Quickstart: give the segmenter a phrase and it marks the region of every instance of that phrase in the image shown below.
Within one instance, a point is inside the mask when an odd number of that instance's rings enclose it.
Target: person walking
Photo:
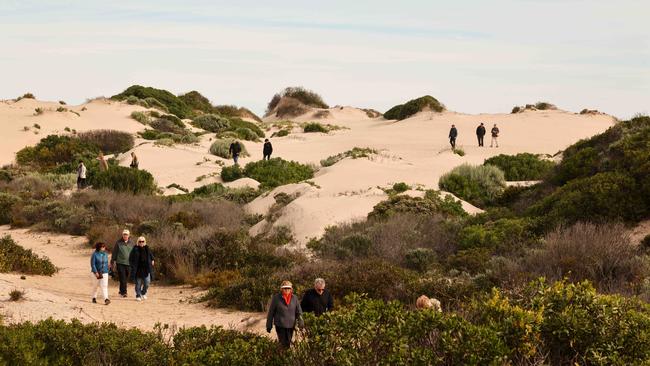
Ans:
[[[325,289],[326,284],[324,279],[318,277],[314,282],[314,288],[306,291],[302,298],[301,305],[303,312],[308,313],[313,313],[317,316],[319,316],[326,312],[333,310],[334,306],[332,297],[328,290]]]
[[[99,164],[99,169],[100,171],[104,171],[108,170],[108,165],[106,160],[105,159],[103,152],[100,151],[97,160],[98,158]]]
[[[87,169],[82,160],[80,160],[77,169],[77,188],[80,190],[86,187],[86,181]]]
[[[458,135],[458,132],[454,124],[453,126],[453,123],[449,132],[449,138],[452,150],[454,150],[456,145],[456,139]]]
[[[273,151],[273,148],[271,142],[267,139],[266,138],[264,143],[263,150],[263,160],[270,160],[271,155]]]
[[[490,147],[493,147],[493,144],[496,144],[497,149],[498,147],[498,141],[499,131],[500,133],[498,126],[497,128],[497,124],[494,124],[493,128],[491,130],[491,134],[492,138],[491,139],[491,143]]]
[[[102,242],[97,242],[95,245],[95,250],[91,256],[91,271],[94,277],[94,282],[92,303],[97,303],[96,299],[100,288],[101,288],[105,306],[110,303],[108,293],[108,286],[109,260],[108,255],[106,252],[106,245]]]
[[[240,143],[236,140],[234,140],[231,144],[229,148],[229,153],[232,157],[233,158],[234,164],[238,165],[238,159],[242,149]]]
[[[480,123],[476,130],[476,133],[478,140],[479,147],[483,147],[484,145],[484,137],[486,133],[486,130],[483,123]]]
[[[137,157],[135,153],[136,152],[131,152],[132,161],[131,162],[130,166],[131,168],[138,169],[139,167],[139,162]]]
[[[138,238],[137,244],[131,252],[129,260],[131,269],[131,277],[135,284],[136,301],[147,300],[147,292],[150,284],[153,279],[154,256],[146,243],[146,239],[142,236]]]
[[[274,295],[271,300],[267,317],[266,329],[269,334],[274,324],[275,326],[278,339],[283,348],[289,348],[291,343],[295,327],[297,325],[302,328],[304,324],[302,317],[302,310],[299,302],[296,296],[294,296],[291,282],[284,280],[281,285],[281,292]]]
[[[111,266],[115,272],[115,269],[118,273],[119,285],[119,294],[123,297],[127,297],[127,282],[129,275],[130,261],[129,261],[131,252],[134,246],[130,238],[130,232],[126,228],[122,233],[122,238],[117,241],[114,246],[111,255]]]

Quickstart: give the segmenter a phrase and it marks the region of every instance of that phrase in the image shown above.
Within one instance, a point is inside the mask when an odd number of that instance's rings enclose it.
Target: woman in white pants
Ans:
[[[106,250],[106,245],[102,242],[95,243],[95,250],[91,257],[91,270],[94,276],[93,295],[92,302],[97,304],[97,293],[101,287],[105,305],[109,305],[110,301],[108,297],[108,287],[109,259]]]

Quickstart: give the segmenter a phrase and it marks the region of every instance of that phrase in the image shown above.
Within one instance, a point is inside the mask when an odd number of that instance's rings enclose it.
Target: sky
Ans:
[[[39,100],[62,100],[76,105],[91,97],[114,95],[134,84],[163,88],[177,94],[197,90],[216,104],[236,104],[262,114],[271,96],[288,86],[302,86],[320,93],[329,105],[347,105],[384,111],[397,104],[429,93],[452,110],[465,113],[507,113],[516,105],[547,101],[567,110],[597,109],[623,119],[650,111],[650,28],[646,26],[650,0],[603,1],[599,0],[509,0],[403,1],[367,0],[294,1],[122,0],[0,0],[0,99],[10,99],[31,91]]]

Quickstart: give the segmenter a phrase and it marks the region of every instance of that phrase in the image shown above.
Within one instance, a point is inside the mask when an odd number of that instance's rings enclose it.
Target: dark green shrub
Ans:
[[[330,108],[323,100],[321,96],[314,92],[310,90],[306,89],[302,87],[286,87],[282,92],[275,94],[271,100],[268,104],[267,109],[267,114],[271,112],[279,103],[281,99],[286,97],[296,99],[301,103],[307,106],[318,108]]]
[[[244,176],[254,179],[260,183],[260,188],[271,188],[287,184],[294,183],[313,178],[314,171],[310,166],[304,165],[294,161],[287,161],[280,158],[273,158],[271,159],[248,163],[243,170]]]
[[[51,276],[59,270],[46,257],[42,258],[35,254],[31,250],[27,250],[20,246],[9,236],[4,236],[0,241],[0,273],[9,272],[18,272],[27,274],[42,275],[46,275]]]
[[[17,100],[24,99],[35,99],[35,98],[34,94],[28,92],[28,93],[23,94],[21,97],[17,98]]]
[[[239,138],[245,140],[250,141],[254,141],[258,140],[258,135],[250,129],[248,128],[236,128],[235,132]]]
[[[262,130],[257,124],[243,120],[239,118],[230,118],[230,131],[236,131],[241,128],[246,128],[252,131],[260,138],[264,138],[266,134]]]
[[[355,159],[367,157],[378,153],[378,151],[374,149],[368,148],[364,148],[354,147],[353,149],[334,155],[320,161],[321,166],[326,167],[331,166],[348,157]]]
[[[145,125],[149,124],[151,121],[149,117],[143,112],[135,111],[131,113],[131,118],[132,118],[141,123]]]
[[[396,193],[402,193],[412,188],[407,184],[403,182],[398,182],[400,183],[396,183],[392,186],[392,190]]]
[[[487,249],[491,252],[506,253],[513,253],[518,247],[522,247],[533,238],[530,237],[530,223],[528,219],[514,218],[502,218],[482,224],[469,225],[462,228],[458,234],[458,243],[461,250],[476,248],[483,248]]]
[[[129,192],[135,194],[152,194],[156,191],[157,187],[151,174],[145,170],[135,169],[118,166],[114,166],[107,170],[103,171],[99,171],[90,176],[89,183],[96,189],[105,188],[120,192]]]
[[[199,187],[193,190],[191,194],[194,197],[218,197],[230,201],[243,204],[251,202],[260,195],[261,191],[259,191],[250,187],[234,188],[225,187],[220,183],[213,183]]]
[[[223,167],[221,171],[221,177],[224,182],[230,182],[241,178],[244,177],[244,173],[240,166],[238,165],[233,165],[231,166]]]
[[[162,118],[158,118],[150,123],[151,127],[158,131],[171,133],[178,134],[183,134],[186,130],[185,128],[178,125],[172,121],[168,119]]]
[[[113,130],[91,130],[93,131],[83,132],[77,135],[80,140],[89,144],[97,146],[103,153],[110,154],[116,154],[125,152],[133,148],[134,144],[134,137],[129,133]]]
[[[237,139],[231,138],[221,138],[223,139],[218,139],[213,142],[209,150],[211,154],[218,156],[222,158],[227,159],[231,157],[229,152],[230,146]],[[245,157],[250,156],[244,144],[240,142],[241,150],[239,157]]]
[[[208,99],[197,91],[192,91],[182,94],[177,97],[194,111],[199,111],[210,114],[214,112],[214,108]]]
[[[515,155],[507,155],[501,154],[485,160],[484,165],[493,165],[498,167],[504,172],[506,181],[519,181],[540,180],[549,174],[555,164],[550,161],[541,159],[536,155],[528,153],[522,153]]]
[[[11,220],[11,211],[14,205],[20,201],[20,197],[10,193],[0,192],[0,225],[10,224]]]
[[[150,87],[145,87],[138,85],[133,85],[125,90],[125,91],[119,94],[112,96],[111,99],[123,101],[131,97],[135,97],[141,99],[153,98],[166,108],[171,113],[181,118],[189,118],[192,114],[192,110],[183,100],[166,90],[152,88]]]
[[[99,152],[97,146],[83,141],[77,138],[66,136],[49,135],[41,140],[36,146],[30,147],[26,147],[17,152],[16,157],[17,164],[35,166],[37,170],[65,172],[75,172],[78,164],[79,160],[85,160],[87,168],[92,164],[88,163],[94,161]]]
[[[164,114],[159,117],[159,118],[167,120],[173,123],[180,128],[185,128],[185,125],[182,120],[178,117],[174,115],[170,114]]]
[[[534,105],[536,109],[541,110],[556,110],[557,108],[556,106],[550,103],[546,102],[538,102]]]
[[[427,108],[436,112],[441,112],[445,110],[445,106],[432,96],[427,95],[425,96],[411,100],[401,105],[396,105],[384,113],[384,118],[391,120],[393,119],[398,120],[402,120],[426,109]]]
[[[433,267],[436,263],[436,253],[432,249],[426,248],[416,248],[406,252],[404,259],[404,265],[408,268],[420,272],[424,272]]]
[[[424,198],[399,195],[390,197],[374,206],[372,211],[368,214],[368,219],[385,219],[399,213],[408,213],[428,215],[441,214],[451,216],[457,216],[461,217],[467,215],[459,201],[448,195],[443,199],[438,191],[427,191]]]
[[[25,292],[20,290],[15,289],[9,292],[9,300],[15,302],[19,301],[24,299]]]
[[[213,114],[207,114],[196,117],[192,121],[192,126],[203,129],[212,132],[217,133],[226,130],[230,128],[230,121],[226,118]]]
[[[306,133],[311,133],[315,132],[328,133],[328,129],[321,124],[316,122],[309,122],[311,123],[307,123],[302,130]]]
[[[494,202],[504,190],[505,186],[505,180],[503,172],[497,167],[488,165],[484,166],[475,166],[464,164],[453,169],[441,177],[439,181],[440,188],[452,193],[458,197],[463,199],[479,207],[484,207]]]
[[[271,136],[272,137],[281,137],[288,136],[290,133],[290,131],[286,129],[283,129],[273,133]]]
[[[519,106],[515,106],[515,108],[514,106],[511,112],[511,114],[515,114],[523,111],[523,108]]]

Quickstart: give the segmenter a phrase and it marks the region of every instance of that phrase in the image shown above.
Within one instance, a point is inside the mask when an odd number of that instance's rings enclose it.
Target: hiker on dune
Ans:
[[[453,126],[453,123],[449,132],[449,138],[452,150],[455,149],[456,143],[456,139],[458,135],[458,132],[454,124]]]
[[[289,348],[291,343],[295,327],[298,325],[302,328],[304,325],[302,318],[302,310],[298,298],[293,294],[292,283],[288,281],[283,281],[281,285],[281,292],[274,295],[271,301],[267,317],[266,329],[269,334],[274,324],[275,326],[278,339],[283,348]]]
[[[102,242],[95,243],[95,250],[91,257],[91,271],[94,277],[93,293],[92,302],[97,303],[96,299],[99,289],[101,288],[102,293],[105,305],[108,305],[110,302],[108,294],[108,287],[109,259],[106,250],[106,245]]]
[[[123,297],[127,297],[127,281],[129,276],[130,261],[129,261],[131,252],[134,246],[130,238],[130,232],[126,228],[122,233],[122,238],[117,241],[114,246],[111,255],[111,268],[118,273],[119,283],[119,294]]]
[[[138,237],[137,245],[131,251],[129,260],[131,269],[131,278],[135,283],[136,301],[147,300],[147,293],[150,283],[153,279],[153,275],[154,257],[149,247],[147,246],[145,237]]]

